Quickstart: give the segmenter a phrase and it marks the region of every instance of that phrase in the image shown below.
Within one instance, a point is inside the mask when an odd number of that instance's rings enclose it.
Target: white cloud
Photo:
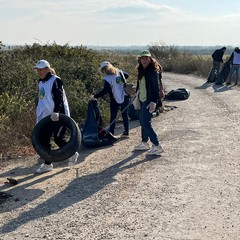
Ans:
[[[179,44],[183,45],[190,44],[214,44],[217,42],[227,42],[235,44],[237,40],[235,34],[240,18],[240,14],[222,14],[218,16],[214,15],[201,15],[197,12],[191,12],[186,9],[181,9],[145,0],[107,0],[103,1],[97,0],[70,0],[66,1],[58,0],[26,0],[22,1],[14,0],[1,1],[0,15],[1,41],[9,43],[32,43],[37,39],[43,42],[51,42],[55,41],[60,44],[68,43],[73,44],[116,45],[148,44],[155,41],[162,41],[168,44]]]

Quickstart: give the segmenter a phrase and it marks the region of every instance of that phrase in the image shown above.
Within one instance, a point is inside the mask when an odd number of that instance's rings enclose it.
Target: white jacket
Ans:
[[[39,84],[39,90],[38,103],[36,116],[37,116],[36,122],[38,123],[40,120],[49,115],[53,113],[54,108],[54,104],[52,92],[52,88],[53,84],[57,77],[56,75],[53,75],[48,81],[44,82],[40,81]],[[63,99],[65,111],[65,115],[70,116],[70,113],[68,103],[65,92],[63,89]]]
[[[118,104],[120,104],[124,102],[124,97],[126,94],[124,90],[124,86],[123,81],[118,71],[118,75],[107,75],[103,78],[110,84],[112,90],[113,96]]]

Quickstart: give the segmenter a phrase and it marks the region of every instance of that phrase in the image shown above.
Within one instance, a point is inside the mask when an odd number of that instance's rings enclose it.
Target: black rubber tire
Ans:
[[[60,162],[65,160],[72,156],[79,148],[81,144],[81,134],[78,126],[74,120],[70,117],[67,116],[63,114],[59,114],[59,121],[61,121],[65,123],[67,127],[71,132],[71,135],[69,140],[66,145],[60,148],[54,150],[50,150],[42,146],[39,140],[39,133],[44,130],[47,131],[47,129],[43,129],[48,125],[51,120],[50,115],[44,118],[36,124],[32,132],[32,139],[31,137],[33,147],[39,156],[45,160],[53,162]]]

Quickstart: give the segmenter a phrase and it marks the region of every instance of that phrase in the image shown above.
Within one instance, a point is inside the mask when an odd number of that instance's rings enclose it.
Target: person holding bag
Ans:
[[[149,150],[147,154],[150,155],[160,155],[164,151],[159,142],[158,137],[152,126],[151,121],[152,116],[154,111],[156,110],[156,106],[162,107],[160,96],[159,87],[159,71],[161,70],[158,63],[152,59],[151,54],[148,50],[143,50],[139,56],[139,63],[137,68],[138,72],[137,87],[136,92],[138,92],[138,97],[140,101],[140,114],[139,119],[141,127],[141,134],[142,142],[134,148],[136,151],[143,150]],[[149,139],[152,144],[151,150],[148,143]]]
[[[129,125],[128,112],[127,107],[128,109],[129,101],[130,97],[128,96],[124,90],[124,80],[120,74],[121,70],[113,66],[110,62],[106,61],[105,61],[101,63],[100,68],[101,73],[105,74],[104,79],[104,86],[101,91],[93,95],[92,99],[96,99],[102,97],[107,94],[109,95],[110,99],[110,123],[109,132],[113,134],[115,129],[117,115],[119,108],[121,109],[122,119],[123,119],[124,131],[121,136],[122,137],[129,137]],[[129,75],[125,72],[123,72],[125,78],[127,79]]]

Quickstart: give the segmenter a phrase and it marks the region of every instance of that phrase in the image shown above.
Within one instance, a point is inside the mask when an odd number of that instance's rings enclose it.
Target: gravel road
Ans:
[[[82,149],[77,165],[69,169],[65,162],[55,163],[54,171],[40,175],[33,174],[38,165],[37,156],[26,158],[21,158],[1,163],[0,180],[0,190],[13,196],[0,206],[0,240],[50,239],[91,240],[109,239],[130,240],[134,239],[179,240],[235,240],[240,239],[240,182],[239,178],[240,166],[239,160],[240,152],[239,142],[240,96],[239,87],[218,86],[211,84],[206,84],[204,79],[188,75],[183,75],[164,73],[163,81],[167,91],[181,87],[189,88],[191,94],[190,99],[183,101],[167,102],[166,105],[178,107],[173,110],[161,114],[153,120],[153,124],[161,140],[164,151],[163,156],[153,157],[146,156],[146,152],[132,152],[133,148],[140,140],[140,129],[137,121],[131,121],[130,138],[116,142],[114,146],[95,149]],[[17,185],[11,186],[5,182],[7,177],[13,177],[19,181]],[[123,126],[119,125],[117,130],[120,134],[123,130]]]

